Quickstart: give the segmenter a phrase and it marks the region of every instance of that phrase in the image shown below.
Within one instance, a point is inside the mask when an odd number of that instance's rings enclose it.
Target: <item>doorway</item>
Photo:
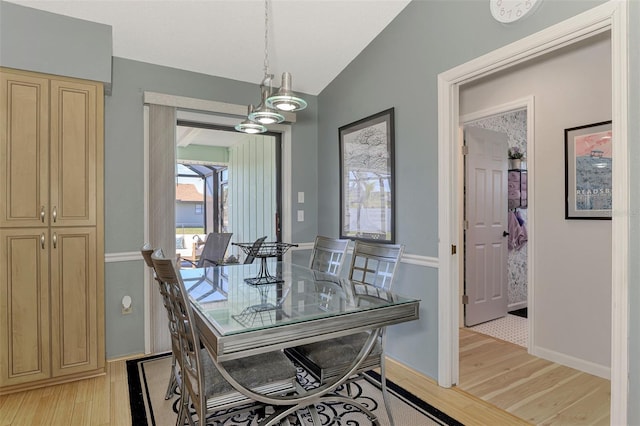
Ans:
[[[232,127],[244,118],[246,106],[223,103],[148,92],[144,92],[144,186],[145,190],[144,211],[144,227],[145,241],[150,241],[150,235],[154,236],[154,244],[165,247],[170,251],[175,251],[175,198],[173,185],[175,185],[175,132],[177,120],[182,120],[224,127]],[[283,241],[291,241],[292,229],[292,181],[292,129],[290,124],[273,124],[268,129],[279,136],[281,147],[279,177],[281,192],[279,198],[282,202],[281,215],[278,219],[278,227]],[[145,311],[145,353],[163,352],[170,348],[170,339],[166,323],[166,315],[158,292],[154,291],[151,273],[144,273]],[[285,260],[291,260],[291,251],[284,255]],[[162,214],[152,214],[160,210]]]
[[[468,234],[473,235],[474,226],[465,226],[464,272],[462,276],[462,284],[467,304],[460,307],[464,317],[460,320],[462,324],[474,331],[528,348],[529,326],[528,313],[528,236],[531,231],[528,220],[528,199],[527,186],[528,172],[526,163],[528,142],[527,133],[527,105],[533,105],[533,96],[509,104],[463,116],[460,121],[466,133],[478,128],[496,132],[496,136],[504,135],[507,139],[506,146],[502,151],[502,162],[507,164],[506,194],[495,192],[492,197],[499,200],[499,209],[505,210],[507,217],[505,226],[498,230],[499,235],[501,230],[503,238],[496,236],[498,243],[504,243],[506,264],[493,262],[494,265],[502,264],[504,269],[500,277],[506,281],[506,303],[501,303],[499,312],[473,319],[473,308],[477,308],[478,303],[473,304],[474,300],[468,300],[475,291],[468,291],[467,287],[472,286],[475,266],[471,260],[475,251],[469,249]],[[474,191],[475,182],[465,183],[465,197],[468,199]],[[471,156],[466,154],[465,182],[469,181],[470,173],[469,166]],[[471,205],[465,201],[465,224],[469,223]],[[523,157],[515,161],[507,158],[513,156],[520,157],[520,153]],[[465,140],[467,153],[469,140]]]
[[[247,134],[238,132],[231,128],[193,121],[178,120],[176,131],[176,243],[178,251],[182,256],[193,261],[210,233],[230,233],[232,243],[249,243],[266,236],[266,241],[281,241],[280,221],[282,204],[281,195],[281,137],[279,133]],[[230,244],[225,257],[234,262],[243,260],[244,254],[237,246]]]
[[[439,324],[439,383],[446,388],[458,382],[459,371],[456,360],[458,352],[458,289],[450,283],[458,281],[460,262],[456,256],[448,256],[459,242],[459,192],[457,188],[457,181],[460,175],[458,136],[459,89],[461,85],[527,62],[542,55],[611,30],[611,81],[611,115],[616,118],[613,124],[613,131],[617,136],[614,149],[625,156],[628,151],[628,95],[627,4],[608,2],[584,13],[512,44],[445,72],[439,75],[439,109],[440,113],[439,156],[439,180],[441,187],[439,194],[439,233],[440,237],[439,306],[449,306]],[[613,304],[622,308],[611,311],[611,350],[611,423],[626,424],[627,413],[628,337],[628,286],[626,274],[613,273],[611,281]],[[629,202],[624,196],[629,189],[628,165],[623,162],[613,170],[613,185],[614,213],[612,223],[612,241],[610,259],[613,271],[628,271]],[[531,159],[528,166],[532,168]]]

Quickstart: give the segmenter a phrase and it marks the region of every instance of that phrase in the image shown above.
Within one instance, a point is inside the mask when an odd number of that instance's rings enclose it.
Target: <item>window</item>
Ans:
[[[195,204],[195,214],[201,215],[203,212],[203,205],[201,204]]]

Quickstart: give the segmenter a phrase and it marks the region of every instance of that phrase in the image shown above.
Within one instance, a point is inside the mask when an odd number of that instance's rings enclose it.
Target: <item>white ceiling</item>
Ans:
[[[113,56],[188,70],[258,84],[262,80],[264,65],[264,2],[260,0],[51,0],[44,1],[9,0],[10,2],[51,12],[110,25],[113,30]],[[277,76],[273,86],[279,86],[280,76],[285,70],[293,74],[293,91],[317,95],[344,69],[411,0],[271,0],[269,34],[269,71]]]

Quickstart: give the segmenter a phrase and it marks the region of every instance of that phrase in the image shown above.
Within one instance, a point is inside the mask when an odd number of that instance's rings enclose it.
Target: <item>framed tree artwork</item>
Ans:
[[[345,238],[390,243],[395,243],[394,148],[394,109],[391,108],[339,128],[340,162],[340,237]]]
[[[606,121],[572,128],[565,129],[565,219],[611,219],[612,211],[612,121]]]

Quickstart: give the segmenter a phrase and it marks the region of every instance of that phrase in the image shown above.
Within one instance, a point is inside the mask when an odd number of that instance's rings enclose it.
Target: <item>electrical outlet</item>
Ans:
[[[130,296],[125,296],[122,298],[121,307],[121,311],[123,315],[132,313],[132,300]]]

